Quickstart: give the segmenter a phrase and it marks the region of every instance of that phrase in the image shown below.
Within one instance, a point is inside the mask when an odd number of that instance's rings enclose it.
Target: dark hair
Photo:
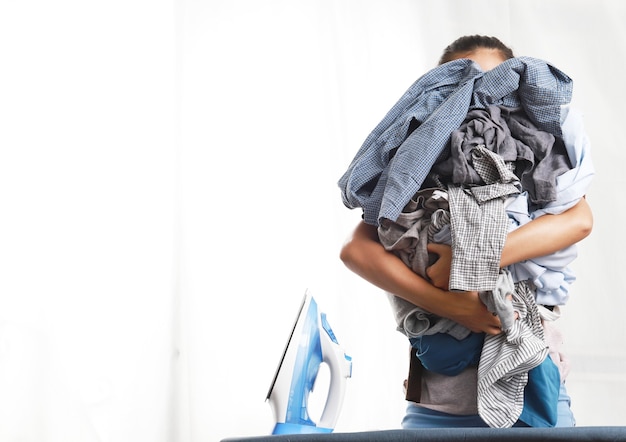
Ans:
[[[471,35],[469,36],[464,36],[459,38],[446,47],[439,61],[439,65],[443,64],[452,60],[459,54],[471,52],[479,48],[494,49],[499,50],[502,55],[506,60],[514,57],[513,51],[496,37],[477,35]]]

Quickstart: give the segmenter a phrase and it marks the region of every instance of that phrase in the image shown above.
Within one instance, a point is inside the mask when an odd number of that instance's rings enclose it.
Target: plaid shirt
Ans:
[[[410,87],[369,135],[344,174],[338,182],[344,203],[349,208],[363,208],[365,223],[377,225],[383,217],[395,221],[412,196],[418,191],[431,168],[448,143],[451,133],[459,127],[470,110],[498,103],[508,107],[522,107],[538,128],[561,137],[560,115],[561,106],[570,102],[573,86],[572,80],[564,73],[543,61],[528,57],[520,57],[507,60],[489,72],[484,72],[470,59],[456,60],[437,67],[421,77]],[[414,119],[420,126],[407,137],[408,127]]]

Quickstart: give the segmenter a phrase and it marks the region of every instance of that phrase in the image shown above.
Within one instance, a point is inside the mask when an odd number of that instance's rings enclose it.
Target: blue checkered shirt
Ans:
[[[512,107],[522,107],[539,129],[561,136],[560,116],[561,106],[570,102],[574,83],[567,75],[544,61],[528,57],[518,57],[506,61],[490,71],[483,72],[476,63],[468,59],[456,60],[437,67],[421,77],[410,87],[369,135],[344,174],[338,182],[344,203],[348,208],[363,208],[365,223],[376,225],[384,218],[395,221],[405,206],[420,188],[431,168],[448,144],[451,133],[459,127],[470,110],[496,104]],[[407,137],[409,126],[414,119],[420,125]]]

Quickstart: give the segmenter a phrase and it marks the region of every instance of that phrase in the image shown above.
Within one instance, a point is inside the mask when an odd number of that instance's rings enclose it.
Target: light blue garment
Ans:
[[[577,248],[575,244],[548,255],[531,259],[513,264],[507,267],[515,282],[522,281],[531,281],[536,289],[535,298],[538,305],[565,305],[569,298],[569,288],[576,278],[572,270],[568,267],[577,256]],[[506,208],[510,223],[509,232],[524,225],[533,219],[529,212],[525,194],[521,194],[511,203]]]
[[[546,214],[558,214],[574,206],[588,191],[595,172],[592,160],[589,140],[584,129],[581,113],[569,106],[564,106],[561,112],[562,132],[564,143],[572,165],[572,169],[557,177],[557,197],[555,201],[547,204],[542,208],[529,212],[528,195],[524,192],[507,204],[507,213],[511,222],[510,231]],[[508,267],[515,281],[531,280],[536,288],[536,304],[551,305],[565,305],[569,298],[569,287],[575,280],[574,274],[568,266],[577,256],[577,249],[575,244],[562,250],[549,255],[514,264]]]
[[[408,402],[405,416],[402,421],[402,428],[407,429],[430,428],[456,428],[479,427],[485,428],[489,426],[477,414],[473,415],[454,415],[429,409],[418,405],[412,402]],[[571,400],[566,390],[565,386],[561,384],[558,398],[556,427],[575,427],[575,419],[570,407]],[[513,427],[529,427],[524,422],[518,421]]]
[[[561,384],[560,389],[558,402],[557,407],[557,422],[555,427],[576,427],[576,421],[573,413],[571,409],[571,399],[566,390],[564,384]]]

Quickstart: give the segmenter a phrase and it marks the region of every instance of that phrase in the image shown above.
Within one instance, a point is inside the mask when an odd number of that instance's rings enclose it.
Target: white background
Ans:
[[[216,441],[228,437],[269,434],[274,422],[265,397],[304,291],[310,289],[355,365],[336,432],[398,428],[404,409],[402,383],[407,371],[407,342],[395,329],[385,296],[346,270],[338,259],[339,248],[361,215],[343,207],[336,182],[371,129],[417,77],[435,65],[443,47],[461,35],[477,33],[498,36],[518,53],[548,60],[575,79],[574,104],[583,110],[598,173],[588,197],[596,218],[593,234],[581,243],[571,301],[561,321],[573,367],[567,384],[579,425],[622,425],[626,378],[623,260],[625,242],[623,107],[626,46],[626,3],[620,0],[316,0],[58,1],[4,1],[0,5],[0,441]]]

